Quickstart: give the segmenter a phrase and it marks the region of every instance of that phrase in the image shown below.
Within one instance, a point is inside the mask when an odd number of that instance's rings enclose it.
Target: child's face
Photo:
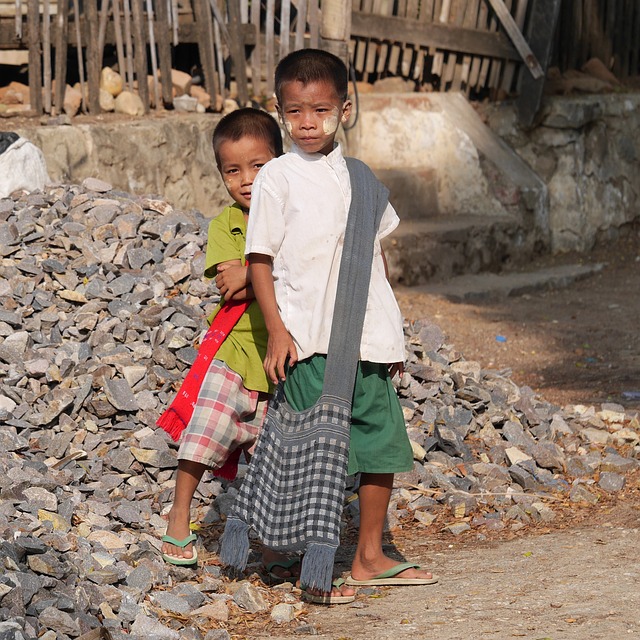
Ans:
[[[331,82],[323,81],[312,82],[305,84],[299,81],[292,81],[284,84],[281,90],[281,102],[278,106],[280,116],[292,140],[299,148],[308,153],[321,153],[326,155],[332,151],[335,137],[340,122],[344,123],[348,120],[351,109],[350,101],[343,102],[337,94],[335,88]]]
[[[275,156],[265,140],[245,136],[236,141],[229,140],[222,142],[218,150],[219,168],[229,195],[237,202],[246,213],[250,206],[252,184],[261,167]]]

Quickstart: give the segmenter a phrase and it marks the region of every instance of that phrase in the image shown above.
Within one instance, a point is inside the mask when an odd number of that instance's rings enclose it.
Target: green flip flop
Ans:
[[[327,605],[336,604],[345,604],[353,602],[355,599],[355,595],[351,595],[347,596],[343,595],[325,594],[319,595],[311,594],[304,590],[301,597],[303,601],[310,603]],[[332,581],[332,587],[339,588],[347,583],[344,579],[340,578]]]
[[[163,553],[162,557],[164,561],[170,564],[180,566],[189,566],[197,564],[198,557],[197,550],[194,544],[193,549],[193,557],[189,558],[186,558]],[[178,547],[183,548],[197,540],[197,536],[194,534],[190,534],[182,540],[178,540],[170,536],[166,535],[161,537],[162,542],[167,542]]]
[[[280,568],[286,570],[290,570],[295,566],[300,564],[300,558],[295,557],[293,558],[283,559],[271,562],[265,565],[264,568],[270,578],[274,580],[279,580],[286,581],[297,576],[282,576],[273,572],[273,568]]]
[[[397,565],[386,571],[379,574],[368,580],[357,580],[349,576],[346,580],[346,584],[353,586],[383,586],[420,585],[429,585],[437,583],[439,579],[438,576],[433,575],[431,579],[421,578],[408,578],[398,577],[398,574],[410,568],[420,569],[420,565],[409,562],[405,562]]]

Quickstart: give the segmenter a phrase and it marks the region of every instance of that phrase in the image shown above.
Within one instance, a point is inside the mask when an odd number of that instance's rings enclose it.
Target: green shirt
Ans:
[[[250,390],[268,392],[272,390],[263,367],[263,362],[266,355],[268,334],[263,316],[257,301],[253,300],[248,308],[219,348],[215,358],[224,362],[243,379],[244,387]],[[209,223],[206,257],[205,277],[214,278],[217,273],[217,265],[223,262],[240,259],[245,265],[246,220],[240,207],[236,203],[226,208]],[[210,323],[220,309],[223,301],[219,304],[209,318]]]

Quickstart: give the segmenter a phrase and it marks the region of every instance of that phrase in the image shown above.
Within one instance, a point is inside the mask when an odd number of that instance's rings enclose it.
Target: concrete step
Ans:
[[[520,265],[529,262],[535,249],[517,217],[506,214],[501,216],[457,215],[442,216],[418,220],[403,220],[393,234],[382,242],[387,259],[390,280],[393,285],[413,286],[444,281],[459,275],[501,271],[508,265]]]
[[[431,283],[408,288],[405,290],[415,292],[441,296],[455,302],[476,302],[482,300],[521,295],[539,290],[564,288],[577,281],[588,277],[602,270],[604,266],[601,262],[592,264],[569,264],[539,269],[534,271],[508,272],[499,274],[493,273],[481,273],[473,275],[464,275],[455,277],[444,283]]]

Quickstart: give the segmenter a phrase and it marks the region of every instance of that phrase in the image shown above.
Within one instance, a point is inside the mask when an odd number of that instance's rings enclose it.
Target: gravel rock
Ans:
[[[232,597],[224,590],[231,586],[214,563],[196,569],[167,566],[159,553],[173,490],[177,447],[155,424],[196,356],[196,348],[218,296],[213,284],[203,279],[208,221],[195,211],[178,211],[157,196],[138,197],[118,192],[101,180],[87,178],[82,185],[57,185],[37,193],[17,193],[0,201],[0,590],[0,639],[74,638],[103,625],[113,638],[191,638],[221,640],[231,637],[225,629],[211,630],[211,622],[227,623],[230,610],[260,614],[283,625],[296,623],[292,594],[255,587],[254,581],[240,580]],[[622,491],[627,474],[638,469],[640,422],[618,405],[555,407],[511,380],[509,371],[488,370],[458,354],[437,325],[427,319],[405,325],[408,365],[397,386],[414,452],[414,470],[397,476],[389,513],[389,527],[437,527],[459,537],[554,520],[552,496],[565,495],[576,504],[597,502],[600,493]],[[200,524],[216,526],[231,506],[239,484],[207,479],[196,493]],[[347,516],[358,519],[358,500],[350,502]],[[207,537],[203,554],[216,552],[216,542]],[[314,627],[302,624],[297,633],[315,633]]]

